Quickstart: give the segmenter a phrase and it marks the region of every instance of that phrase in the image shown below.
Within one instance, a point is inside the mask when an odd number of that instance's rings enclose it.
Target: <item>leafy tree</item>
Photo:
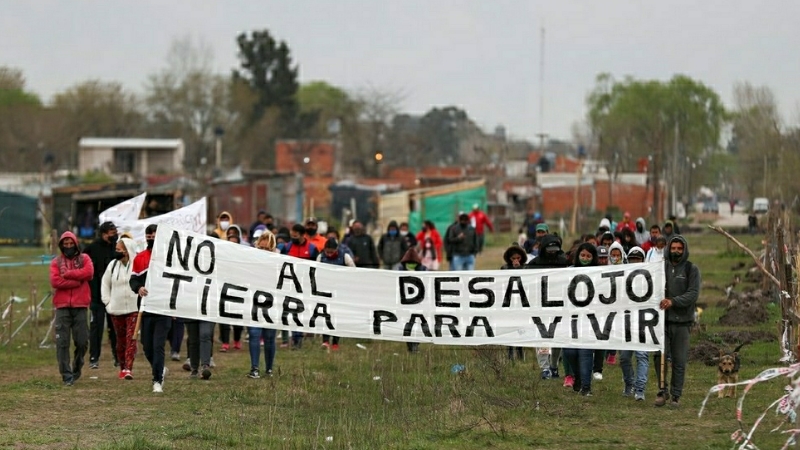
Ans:
[[[19,105],[24,105],[37,107],[41,107],[41,101],[37,95],[25,90],[25,79],[21,70],[14,68],[4,66],[0,66],[0,107],[7,107]]]

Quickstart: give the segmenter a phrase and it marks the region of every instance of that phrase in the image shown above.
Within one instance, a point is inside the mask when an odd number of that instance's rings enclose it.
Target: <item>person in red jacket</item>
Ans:
[[[416,235],[416,239],[421,248],[420,253],[422,253],[424,258],[428,253],[427,243],[431,244],[433,255],[435,258],[435,262],[430,265],[425,266],[430,270],[438,270],[442,261],[443,251],[443,240],[434,223],[429,220],[425,220],[421,231]]]
[[[631,220],[631,215],[629,212],[625,212],[623,216],[623,220],[617,224],[616,231],[620,232],[627,229],[635,233],[637,231],[635,222]]]
[[[59,242],[60,255],[50,263],[50,285],[54,289],[53,304],[56,311],[55,326],[56,354],[60,373],[65,386],[71,386],[80,378],[88,343],[89,332],[87,320],[91,297],[89,282],[93,277],[94,270],[91,258],[80,251],[78,240],[72,232],[67,231],[61,235]],[[74,342],[75,346],[73,363],[70,360],[70,337]]]
[[[478,246],[477,253],[481,253],[485,243],[485,227],[494,233],[493,225],[487,215],[479,209],[479,205],[477,203],[473,205],[473,209],[469,214],[469,218],[472,226],[475,228],[478,240]]]

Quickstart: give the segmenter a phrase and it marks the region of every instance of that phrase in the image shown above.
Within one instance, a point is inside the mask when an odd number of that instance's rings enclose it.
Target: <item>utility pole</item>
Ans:
[[[539,99],[539,125],[540,131],[537,136],[540,137],[541,147],[544,148],[544,140],[547,136],[544,132],[544,84],[545,62],[545,29],[542,25],[541,31],[540,52],[540,60]]]

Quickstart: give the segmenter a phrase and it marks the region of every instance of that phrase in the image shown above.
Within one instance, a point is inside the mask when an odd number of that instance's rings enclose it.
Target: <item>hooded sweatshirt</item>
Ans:
[[[228,228],[224,234],[225,238],[224,236],[222,239],[227,240],[227,231],[234,230],[236,230],[237,234],[239,238],[239,244],[248,245],[250,244],[247,241],[244,237],[242,233],[241,227],[237,225],[232,223]]]
[[[524,266],[529,269],[539,269],[562,268],[569,266],[569,262],[561,249],[561,239],[554,235],[545,235],[542,238],[539,250],[539,254]],[[558,251],[554,253],[547,252],[547,248],[556,245],[559,247]]]
[[[701,284],[701,277],[699,269],[696,265],[689,263],[689,253],[688,244],[684,238],[678,235],[669,240],[664,252],[669,252],[671,243],[678,241],[683,243],[684,251],[680,260],[676,263],[670,262],[668,255],[665,261],[666,283],[665,298],[672,300],[673,304],[666,312],[666,323],[683,324],[691,324],[695,319],[696,302],[699,296]]]
[[[505,251],[503,255],[503,259],[505,263],[501,268],[501,270],[505,270],[524,269],[527,259],[528,255],[523,248],[517,245],[510,245]],[[520,264],[518,267],[514,267],[512,264],[511,258],[513,254],[517,254],[521,256]]]
[[[50,268],[50,284],[55,291],[53,297],[53,304],[56,309],[65,308],[89,308],[91,301],[91,293],[89,282],[92,278],[94,273],[93,265],[90,257],[80,251],[79,243],[75,235],[68,231],[62,234],[58,244],[62,254],[51,261]],[[69,258],[63,254],[64,250],[63,243],[67,239],[71,239],[78,253],[73,257]]]
[[[627,258],[629,260],[631,255],[638,252],[641,256],[644,261],[645,256],[645,252],[644,251],[641,247],[635,246],[628,251]]]
[[[627,262],[626,253],[622,245],[618,242],[614,242],[608,249],[609,253],[609,257],[608,262],[609,265],[615,265],[624,264]],[[612,251],[615,249],[619,250],[621,254],[620,260],[616,262],[617,263],[612,262]]]
[[[221,239],[226,239],[226,230],[223,230],[220,225],[220,216],[226,215],[230,218],[230,222],[229,226],[235,224],[234,219],[230,213],[226,211],[222,211],[217,217],[216,222],[216,227],[213,232]]]
[[[647,228],[644,218],[640,217],[636,219],[637,228],[634,232],[637,245],[641,245],[648,241],[650,237],[649,231]],[[638,229],[638,224],[641,224],[642,229],[641,233]]]
[[[598,231],[601,231],[606,232],[611,230],[611,223],[609,219],[605,218],[602,218],[600,222],[598,229]]]
[[[396,221],[393,220],[388,223],[386,234],[382,235],[378,242],[377,251],[383,264],[386,265],[393,265],[399,263],[407,250],[406,241],[399,233],[399,227]],[[391,234],[391,230],[394,230],[394,235]]]
[[[101,284],[101,296],[103,304],[105,305],[109,314],[114,315],[123,315],[132,313],[138,311],[137,302],[137,294],[131,291],[129,282],[133,266],[133,261],[136,255],[136,246],[133,240],[126,238],[120,239],[129,255],[127,265],[115,259],[107,267],[102,277]]]
[[[422,264],[420,256],[414,248],[409,248],[404,255],[400,262],[401,263],[397,270],[406,271],[412,270],[408,266],[409,263],[417,265],[413,269],[413,271],[428,271],[427,267]]]
[[[675,236],[676,235],[675,228],[673,222],[668,220],[669,221],[666,221],[664,226],[662,229],[662,234],[665,238],[667,240],[667,244],[670,242],[671,238]],[[666,230],[667,224],[668,225],[673,228],[671,233],[666,233],[665,228]],[[670,246],[668,245],[667,245],[667,249]]]
[[[110,262],[114,261],[115,246],[115,242],[107,242],[101,237],[99,237],[83,249],[83,253],[87,255],[91,258],[94,270],[93,279],[89,282],[91,291],[93,308],[102,306],[101,295],[101,284],[103,275]]]

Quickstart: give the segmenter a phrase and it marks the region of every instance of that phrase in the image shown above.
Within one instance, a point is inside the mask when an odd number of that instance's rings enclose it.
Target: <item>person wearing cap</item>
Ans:
[[[547,234],[541,238],[538,255],[524,266],[528,269],[550,269],[565,268],[569,266],[567,259],[561,247],[562,243],[561,238],[551,234]],[[559,378],[558,363],[560,356],[560,349],[553,349],[552,353],[549,349],[543,348],[537,349],[537,359],[541,372],[541,379]]]
[[[318,234],[318,224],[316,218],[311,217],[306,220],[305,227],[305,237],[318,249],[322,249],[326,242],[326,238],[322,235]]]
[[[475,257],[478,251],[478,243],[477,234],[474,228],[469,224],[469,214],[463,213],[459,215],[457,224],[448,229],[446,240],[450,245],[452,253],[452,265],[451,270],[474,270],[475,264]]]
[[[355,263],[349,254],[341,250],[341,244],[334,238],[328,238],[325,243],[322,252],[321,251],[316,260],[320,263],[351,267],[356,267]],[[331,336],[324,334],[322,336],[322,348],[331,351],[339,351],[339,336],[333,336],[331,346]]]
[[[608,247],[600,245],[601,246],[597,246],[598,259],[599,265],[608,265],[609,252]]]
[[[108,221],[101,224],[99,228],[99,236],[84,249],[84,253],[89,256],[92,261],[94,272],[90,285],[92,298],[90,309],[91,315],[89,337],[89,365],[91,369],[98,369],[101,352],[104,326],[107,326],[110,345],[115,368],[118,364],[118,359],[116,353],[116,333],[111,319],[102,300],[102,294],[101,289],[103,276],[108,265],[115,260],[115,255],[117,239],[117,228],[112,222]]]
[[[630,249],[627,255],[627,263],[630,264],[643,263],[645,258],[645,253],[641,247],[635,246]]]
[[[265,225],[265,221],[267,213],[263,210],[258,210],[256,219],[249,228],[249,236],[251,237],[251,241],[255,243],[256,237],[255,239],[254,235],[256,228],[260,225]]]
[[[485,241],[485,229],[488,228],[490,232],[494,232],[493,225],[488,216],[484,212],[480,210],[479,203],[474,203],[472,209],[472,210],[469,214],[470,224],[476,231],[478,242],[478,246],[477,253],[481,253],[484,247]]]

